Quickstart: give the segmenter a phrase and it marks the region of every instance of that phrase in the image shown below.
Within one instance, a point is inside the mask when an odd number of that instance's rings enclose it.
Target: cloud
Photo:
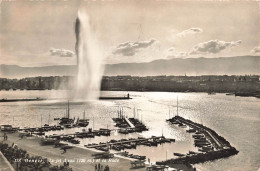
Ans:
[[[74,52],[69,50],[61,49],[59,49],[51,48],[49,51],[51,55],[52,56],[67,57],[73,57],[74,56]]]
[[[182,38],[187,36],[188,35],[196,34],[201,33],[204,31],[200,28],[191,28],[186,30],[185,30],[175,35],[178,37]]]
[[[253,48],[251,51],[251,53],[257,54],[255,53],[260,53],[260,46]]]
[[[154,39],[152,39],[148,41],[136,42],[129,42],[129,41],[118,45],[116,48],[116,50],[112,53],[115,54],[120,54],[124,56],[133,56],[137,53],[139,49],[142,49],[147,48],[154,44],[157,41]]]
[[[188,56],[189,54],[189,52],[179,51],[181,52],[177,51],[174,47],[172,47],[168,49],[167,58],[170,58],[168,59],[173,58],[183,58]]]
[[[210,40],[210,41],[199,43],[198,45],[194,46],[190,53],[191,55],[202,54],[216,54],[226,49],[230,49],[236,46],[237,46],[243,42],[241,40],[228,42],[217,40]]]

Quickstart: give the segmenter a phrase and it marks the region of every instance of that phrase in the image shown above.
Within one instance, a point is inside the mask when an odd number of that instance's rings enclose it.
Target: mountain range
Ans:
[[[122,75],[143,76],[166,75],[232,75],[238,75],[253,74],[260,75],[260,56],[240,56],[236,57],[230,57],[208,58],[200,57],[202,58],[181,58],[165,59],[155,60],[150,62],[144,63],[129,63],[107,64],[105,66],[105,70],[104,75],[111,76]],[[24,67],[16,65],[6,65],[2,64],[0,67],[0,77],[11,78],[31,77],[38,76],[55,76],[72,75],[76,75],[77,71],[77,67],[74,65],[59,65],[36,67]]]

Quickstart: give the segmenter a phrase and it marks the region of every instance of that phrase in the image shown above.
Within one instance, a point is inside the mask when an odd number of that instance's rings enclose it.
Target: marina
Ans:
[[[183,128],[187,126],[190,128],[185,132],[190,133],[194,133],[193,137],[195,147],[199,147],[198,153],[190,151],[189,154],[174,153],[172,154],[180,158],[175,159],[171,159],[161,162],[159,161],[155,164],[159,166],[164,165],[172,166],[175,164],[184,164],[182,165],[201,163],[209,160],[213,160],[230,156],[238,153],[238,151],[227,142],[224,138],[219,136],[212,130],[204,126],[185,119],[177,115],[173,118],[166,120],[169,122]],[[91,154],[95,158],[113,158],[115,153],[110,153],[110,150],[119,151],[127,149],[136,149],[137,146],[158,146],[159,144],[175,142],[175,139],[170,138],[166,138],[163,136],[153,136],[149,138],[145,138],[141,137],[117,140],[112,139],[111,141],[95,143],[84,145],[87,149],[95,149],[99,151],[103,151],[104,153]],[[83,132],[76,132],[75,134],[59,135],[55,134],[43,137],[39,143],[42,146],[47,146],[51,145],[65,151],[74,147],[67,143],[76,144],[80,144],[80,141],[74,138],[93,138],[96,136],[109,136],[112,130],[100,128],[99,130],[93,130],[90,127],[87,133],[83,128]],[[42,136],[45,134],[39,134],[45,131],[54,130],[60,130],[65,129],[61,126],[50,126],[46,124],[40,128],[34,128],[20,129],[14,128],[10,125],[5,125],[1,126],[1,132],[13,132],[20,131],[20,137],[30,137],[34,135]],[[124,129],[125,130],[145,127],[138,119],[132,118],[127,118],[123,113],[123,109],[118,111],[118,118],[113,118],[117,126],[125,128],[119,128],[119,133]],[[146,156],[129,154],[129,152],[125,151],[117,154],[125,157],[137,160],[139,161],[131,161],[131,167],[135,167],[138,165],[145,167],[144,163],[147,158]],[[69,103],[68,101],[67,115],[66,119],[69,119]],[[178,102],[177,104],[177,113],[178,115]],[[85,113],[82,120],[85,120]],[[65,123],[69,125],[73,123]]]
[[[7,134],[17,134],[14,132],[19,131],[23,138],[28,140],[37,137],[47,140],[52,139],[56,141],[46,141],[48,145],[42,145],[40,140],[37,145],[48,149],[49,147],[61,150],[67,149],[67,153],[78,147],[84,148],[86,150],[93,150],[99,153],[105,152],[104,156],[117,155],[133,160],[146,160],[146,164],[149,158],[153,163],[159,166],[165,163],[160,161],[171,161],[167,165],[174,163],[179,164],[181,160],[186,160],[196,167],[200,167],[205,165],[202,160],[202,158],[218,163],[227,160],[232,160],[232,157],[227,158],[224,154],[231,154],[232,148],[224,141],[213,132],[220,132],[217,126],[218,131],[212,129],[204,126],[208,123],[207,119],[202,121],[205,124],[202,125],[185,118],[193,118],[185,113],[187,109],[184,110],[183,99],[180,94],[178,94],[181,104],[173,106],[176,110],[178,105],[178,115],[168,119],[168,109],[163,111],[155,109],[162,105],[158,103],[151,102],[154,106],[153,110],[157,113],[150,112],[148,108],[142,105],[144,108],[140,106],[130,104],[131,108],[125,107],[127,102],[120,101],[120,106],[124,107],[123,111],[124,115],[120,122],[114,122],[115,118],[120,118],[117,109],[118,103],[112,107],[106,102],[101,103],[110,108],[112,113],[103,118],[103,123],[98,121],[100,111],[91,111],[97,114],[94,122],[89,110],[80,108],[78,109],[78,104],[72,101],[70,103],[70,114],[69,118],[75,118],[88,119],[89,123],[86,127],[75,127],[67,128],[56,123],[60,123],[58,119],[64,117],[65,115],[52,114],[50,120],[48,114],[42,116],[42,122],[40,116],[34,121],[38,122],[38,127],[18,128],[16,117],[14,120],[14,125],[4,126],[6,131],[13,132]],[[119,130],[133,130],[137,120],[145,125],[148,129],[147,131],[137,132],[131,132],[126,135]],[[154,122],[150,123],[148,116],[157,117],[158,113],[164,113],[158,121],[159,123]],[[56,112],[61,113],[69,105],[65,100],[62,106],[57,105],[61,109]],[[175,96],[167,101],[163,101],[166,105],[171,104],[173,100],[177,101]],[[36,134],[38,128],[43,128],[45,135],[39,135]],[[160,141],[166,141],[161,143],[155,141],[151,136],[161,137]],[[191,145],[187,145],[184,150],[178,150],[178,147],[188,144],[189,140]],[[156,152],[158,156],[153,156],[153,153],[148,153],[149,149]],[[134,108],[139,109],[139,116],[133,112]],[[140,103],[137,98],[131,100],[131,102]],[[179,134],[185,137],[184,141],[179,136],[175,136]],[[177,114],[172,109],[170,115]],[[238,147],[239,155],[240,157],[241,148]],[[220,161],[215,158],[226,158]],[[124,127],[116,127],[117,123]],[[161,129],[157,129],[159,125],[163,125]],[[218,94],[210,98],[221,96]],[[107,135],[101,135],[102,133],[107,132]],[[227,98],[232,98],[232,96],[224,96]],[[229,141],[233,139],[224,137]],[[167,156],[165,153],[166,149],[168,149]],[[40,127],[41,123],[47,123]],[[160,150],[165,150],[164,152],[159,153]],[[98,158],[96,155],[90,158]],[[202,119],[197,119],[200,123]],[[157,102],[162,101],[158,98]],[[215,156],[213,159],[209,156]],[[130,163],[129,161],[129,167],[132,167]],[[33,102],[31,105],[36,106]],[[137,162],[137,165],[142,164]],[[73,121],[76,123],[77,119]],[[85,111],[85,118],[84,115],[84,109]],[[170,133],[174,130],[173,134]]]

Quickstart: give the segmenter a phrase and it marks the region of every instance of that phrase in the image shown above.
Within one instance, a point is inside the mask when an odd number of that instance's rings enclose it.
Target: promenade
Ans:
[[[98,153],[94,151],[87,149],[84,147],[73,147],[72,149],[68,149],[66,153],[58,148],[54,148],[54,146],[41,146],[39,143],[41,139],[38,137],[24,137],[22,140],[19,136],[18,137],[19,133],[8,134],[8,141],[4,141],[10,145],[13,143],[17,145],[18,147],[23,149],[27,151],[30,155],[35,156],[41,156],[48,159],[54,165],[62,165],[64,161],[70,161],[70,167],[75,171],[90,171],[95,170],[95,165],[99,163],[104,166],[108,165],[111,171],[130,171],[128,170],[135,171],[145,171],[147,168],[133,169],[131,167],[130,160],[122,157],[117,156],[111,159],[101,160],[100,161],[93,158],[92,154]],[[0,131],[0,136],[4,135]]]

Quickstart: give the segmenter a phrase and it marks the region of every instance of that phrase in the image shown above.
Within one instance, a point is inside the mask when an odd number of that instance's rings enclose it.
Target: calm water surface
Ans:
[[[168,138],[175,138],[177,142],[169,144],[164,144],[157,147],[148,147],[140,146],[135,150],[127,150],[133,154],[146,155],[152,162],[173,158],[173,152],[187,153],[189,150],[198,151],[193,145],[193,141],[190,134],[186,133],[185,129],[168,124],[165,120],[169,118],[169,109],[170,111],[170,116],[176,115],[176,100],[178,95],[179,103],[179,115],[186,118],[205,125],[211,128],[224,137],[234,146],[239,150],[238,155],[212,162],[196,165],[199,170],[220,170],[257,171],[260,166],[260,126],[260,100],[252,97],[241,97],[227,96],[223,94],[209,95],[205,93],[180,93],[158,92],[130,92],[131,100],[112,100],[84,102],[75,100],[70,102],[70,109],[71,117],[83,117],[83,111],[86,111],[86,115],[90,120],[89,128],[99,129],[100,128],[115,128],[112,118],[117,116],[118,106],[124,107],[124,114],[129,117],[133,117],[133,109],[136,108],[140,119],[149,127],[149,131],[138,134],[136,133],[124,135],[113,132],[110,137],[98,137],[94,139],[80,139],[82,146],[89,143],[96,142],[105,142],[111,139],[118,139],[142,136],[147,137],[154,135],[158,136],[163,135]],[[46,123],[53,125],[58,123],[53,119],[56,117],[63,117],[66,111],[67,103],[67,98],[70,93],[69,91],[47,90],[49,91],[0,91],[0,99],[5,98],[34,98],[38,97],[51,99],[46,101],[28,102],[0,103],[0,124],[11,124],[21,127],[36,127]],[[102,92],[102,96],[124,96],[129,92]],[[81,131],[82,127],[73,129],[68,129],[61,132],[50,132],[50,134],[72,133],[76,131]]]

